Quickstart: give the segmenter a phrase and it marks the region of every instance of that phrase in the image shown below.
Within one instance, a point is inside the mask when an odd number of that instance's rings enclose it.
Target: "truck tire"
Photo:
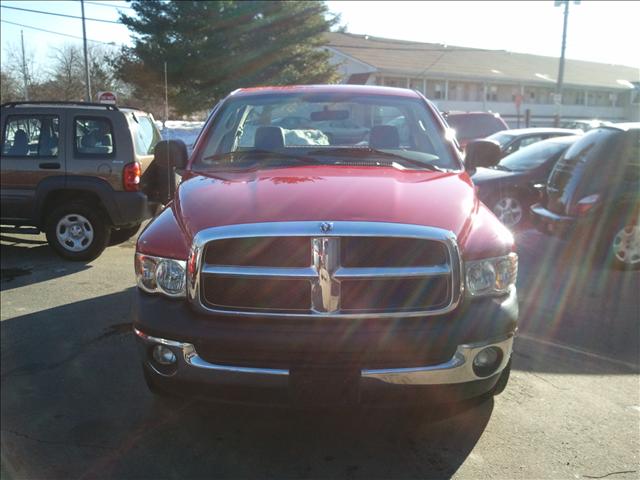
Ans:
[[[512,360],[510,358],[508,363],[501,373],[499,378],[491,393],[494,396],[501,394],[505,389],[508,383],[510,376],[511,366]]]
[[[48,243],[58,255],[66,259],[74,261],[90,261],[98,257],[104,250],[109,243],[110,230],[105,215],[95,206],[77,201],[72,201],[55,208],[47,216],[45,222],[45,232]]]
[[[111,231],[109,245],[117,245],[125,242],[132,237],[136,235],[140,228],[141,224],[139,223],[135,225],[135,226],[117,229],[112,229]]]

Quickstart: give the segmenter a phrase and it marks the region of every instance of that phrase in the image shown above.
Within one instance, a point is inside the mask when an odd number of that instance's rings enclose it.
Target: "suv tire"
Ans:
[[[136,224],[135,226],[117,229],[112,229],[111,231],[109,245],[117,245],[125,242],[132,237],[136,235],[140,228],[141,224]]]
[[[104,250],[109,243],[110,229],[103,213],[96,207],[76,201],[63,204],[51,211],[46,218],[45,225],[45,233],[49,244],[60,256],[66,259],[76,261],[90,261],[98,257]]]

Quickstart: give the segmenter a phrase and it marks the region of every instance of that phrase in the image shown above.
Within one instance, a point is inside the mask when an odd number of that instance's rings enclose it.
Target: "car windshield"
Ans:
[[[492,114],[465,114],[459,115],[451,114],[446,117],[447,124],[456,131],[456,137],[460,140],[467,139],[484,138],[505,128],[501,121]]]
[[[515,137],[516,136],[502,133],[495,133],[495,134],[489,136],[487,139],[495,141],[499,144],[501,148],[504,148],[508,143],[512,141]]]
[[[505,157],[499,162],[498,167],[508,170],[515,171],[525,171],[533,169],[543,164],[552,157],[557,157],[571,145],[565,142],[541,141],[523,148]]]
[[[420,99],[387,95],[283,93],[261,94],[241,96],[227,100],[216,115],[214,123],[207,135],[204,147],[197,154],[193,166],[196,170],[216,168],[246,168],[258,166],[277,166],[302,163],[351,164],[355,161],[375,165],[399,164],[404,168],[459,169],[460,165],[451,148],[444,140],[444,133],[425,103]]]

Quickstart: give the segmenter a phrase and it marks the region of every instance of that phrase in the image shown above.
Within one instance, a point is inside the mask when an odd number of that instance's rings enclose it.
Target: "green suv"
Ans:
[[[161,137],[151,115],[133,108],[119,108],[113,105],[63,102],[15,102],[1,105],[1,225],[17,227],[28,226],[36,227],[35,232],[44,232],[50,245],[60,255],[69,260],[88,261],[94,259],[109,245],[123,242],[136,234],[142,221],[150,217],[155,206],[146,193],[149,182],[145,180],[154,157],[154,150]]]

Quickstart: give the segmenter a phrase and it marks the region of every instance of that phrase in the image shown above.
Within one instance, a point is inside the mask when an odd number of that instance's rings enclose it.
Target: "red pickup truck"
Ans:
[[[140,348],[145,380],[153,393],[202,395],[227,401],[305,405],[387,404],[459,400],[488,393],[498,394],[507,386],[518,313],[516,290],[517,260],[512,235],[478,199],[454,141],[446,137],[447,126],[435,107],[417,91],[381,87],[336,85],[240,89],[218,103],[205,125],[189,159],[178,141],[161,142],[159,150],[170,153],[182,176],[171,203],[146,228],[137,241],[135,261],[138,289],[134,329]],[[467,170],[488,161],[496,145],[486,142],[467,151]],[[322,131],[322,126],[342,123],[361,126],[362,137],[348,141],[349,135]],[[291,128],[282,128],[286,117],[303,118]],[[403,135],[394,124],[403,116]]]

